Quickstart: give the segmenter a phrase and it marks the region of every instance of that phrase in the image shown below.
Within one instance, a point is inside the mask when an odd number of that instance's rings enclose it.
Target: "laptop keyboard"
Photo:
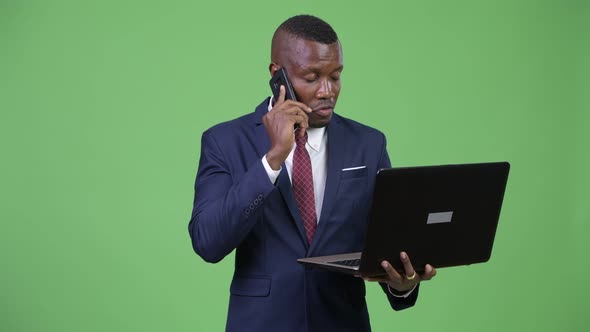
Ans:
[[[328,263],[337,265],[341,265],[353,267],[358,267],[360,264],[360,259],[352,259],[348,260],[345,260],[329,262]]]

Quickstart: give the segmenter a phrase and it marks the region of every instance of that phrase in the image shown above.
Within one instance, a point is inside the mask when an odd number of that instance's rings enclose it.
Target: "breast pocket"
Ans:
[[[366,180],[368,173],[367,168],[365,167],[359,168],[356,167],[352,168],[346,168],[341,171],[341,180],[353,179],[360,178],[365,178]]]
[[[364,224],[363,220],[366,212],[368,197],[368,188],[369,184],[368,177],[368,170],[365,168],[345,169],[341,171],[337,194],[335,199],[337,208],[332,211],[331,219],[339,223],[360,223]]]
[[[342,170],[341,174],[340,183],[338,191],[338,199],[351,200],[355,201],[355,205],[357,205],[357,200],[362,200],[366,199],[368,184],[368,172],[366,167],[364,168],[359,168],[346,170]]]

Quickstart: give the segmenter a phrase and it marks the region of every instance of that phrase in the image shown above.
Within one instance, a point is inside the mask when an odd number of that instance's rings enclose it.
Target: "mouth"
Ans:
[[[333,105],[323,105],[313,109],[313,113],[323,117],[329,116],[333,111]]]

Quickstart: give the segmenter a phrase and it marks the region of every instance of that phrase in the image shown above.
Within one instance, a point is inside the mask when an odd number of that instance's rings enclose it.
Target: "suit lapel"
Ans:
[[[327,136],[328,140],[327,145],[327,175],[324,193],[322,210],[318,225],[309,251],[310,255],[318,245],[324,232],[326,222],[336,202],[336,196],[340,182],[340,176],[345,154],[346,142],[346,137],[343,132],[340,123],[340,118],[335,114],[327,128]]]
[[[306,234],[303,223],[293,194],[292,185],[286,168],[284,164],[282,166],[282,170],[278,178],[278,187],[293,218],[296,226],[299,232],[299,234],[305,244],[306,248],[308,247],[308,243]]]

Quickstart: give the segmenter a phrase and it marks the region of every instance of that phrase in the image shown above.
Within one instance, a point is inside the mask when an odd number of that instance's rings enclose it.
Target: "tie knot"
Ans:
[[[307,142],[308,138],[308,135],[306,130],[303,136],[301,136],[301,128],[297,128],[295,131],[295,141],[297,146],[299,146],[304,147]]]

